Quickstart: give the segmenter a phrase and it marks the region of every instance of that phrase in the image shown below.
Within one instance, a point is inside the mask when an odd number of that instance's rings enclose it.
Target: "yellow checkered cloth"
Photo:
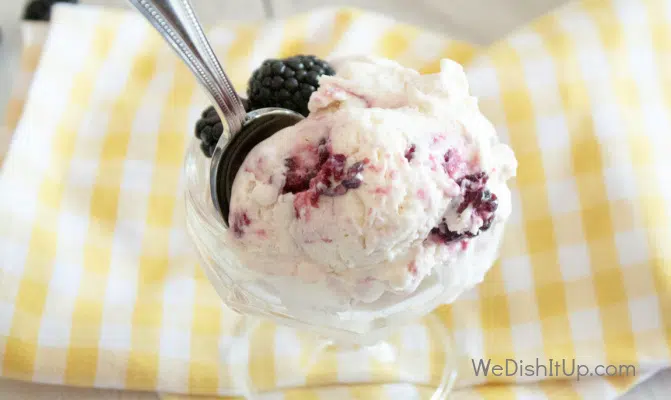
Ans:
[[[209,30],[212,44],[241,93],[251,70],[264,59],[302,53],[328,55],[369,52],[388,57],[424,72],[436,72],[440,57],[450,57],[465,65],[475,95],[505,141],[511,144],[519,160],[518,176],[512,185],[514,207],[500,258],[481,285],[434,312],[453,333],[459,372],[454,398],[517,399],[568,398],[613,398],[671,363],[671,160],[671,0],[586,1],[573,3],[533,22],[484,50],[434,35],[375,14],[352,9],[326,9],[280,21],[257,23],[223,23]],[[290,367],[304,359],[308,340],[299,332],[264,321],[236,360],[220,356],[233,345],[232,332],[240,317],[221,304],[198,265],[184,227],[181,164],[196,118],[208,102],[191,75],[146,22],[134,13],[81,6],[57,5],[42,52],[29,41],[24,60],[24,74],[36,69],[24,103],[19,89],[10,108],[9,131],[18,122],[0,177],[0,372],[3,377],[60,384],[146,390],[179,395],[239,396],[238,371],[249,371],[253,385],[269,399],[428,399],[439,378],[444,358],[420,322],[399,332],[412,361],[402,371],[364,359],[343,359],[332,353],[303,375]],[[597,366],[634,364],[637,376],[568,376],[570,371],[551,375],[475,376],[471,361],[480,359],[505,366],[507,358],[529,364],[574,360],[598,373]],[[363,382],[350,384],[356,374]]]

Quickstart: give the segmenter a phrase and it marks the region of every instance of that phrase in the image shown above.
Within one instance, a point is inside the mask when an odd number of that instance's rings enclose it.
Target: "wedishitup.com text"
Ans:
[[[577,363],[575,359],[556,359],[541,360],[536,357],[535,362],[526,363],[522,360],[506,359],[504,364],[492,363],[491,359],[471,359],[472,364],[475,376],[480,377],[494,376],[498,377],[503,376],[510,377],[514,376],[525,377],[574,377],[579,381],[582,377],[599,376],[636,376],[636,369],[634,365],[597,365],[592,368],[586,365]]]

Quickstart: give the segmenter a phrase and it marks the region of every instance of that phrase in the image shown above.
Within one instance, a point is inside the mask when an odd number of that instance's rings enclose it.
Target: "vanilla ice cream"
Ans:
[[[319,89],[310,98],[308,117],[294,126],[282,130],[255,147],[242,164],[233,186],[230,211],[229,243],[246,268],[270,279],[272,290],[285,301],[303,301],[340,309],[370,307],[378,301],[388,305],[413,294],[428,279],[440,289],[442,301],[452,301],[467,289],[480,282],[495,259],[504,223],[511,212],[510,193],[506,181],[515,175],[517,163],[511,148],[501,143],[491,123],[480,113],[476,99],[469,94],[468,82],[460,64],[442,59],[440,73],[423,75],[389,60],[369,57],[352,57],[335,62],[336,76],[321,76]]]

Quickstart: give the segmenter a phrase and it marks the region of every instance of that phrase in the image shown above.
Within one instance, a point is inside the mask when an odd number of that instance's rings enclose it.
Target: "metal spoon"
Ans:
[[[219,139],[212,157],[210,167],[210,192],[213,203],[223,217],[224,224],[228,227],[229,206],[232,186],[237,172],[246,156],[254,146],[286,127],[293,125],[305,117],[300,114],[284,108],[265,108],[246,113],[241,100],[216,57],[207,39],[189,0],[128,0],[132,5],[148,20],[191,70],[210,98],[225,130]]]

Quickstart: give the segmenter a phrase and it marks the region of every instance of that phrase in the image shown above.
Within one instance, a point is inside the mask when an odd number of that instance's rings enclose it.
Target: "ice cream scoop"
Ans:
[[[441,285],[442,299],[449,302],[481,280],[493,262],[511,206],[507,180],[515,175],[517,162],[511,149],[500,141],[492,125],[479,110],[477,100],[470,95],[463,67],[449,59],[442,60],[440,73],[424,75],[390,60],[364,56],[334,61],[336,76],[321,76],[318,90],[310,97],[309,117],[272,135],[251,150],[236,175],[231,195],[229,242],[244,266],[266,277],[274,292],[286,302],[309,300],[337,310],[351,309],[357,304],[393,304],[415,292],[428,279]]]

